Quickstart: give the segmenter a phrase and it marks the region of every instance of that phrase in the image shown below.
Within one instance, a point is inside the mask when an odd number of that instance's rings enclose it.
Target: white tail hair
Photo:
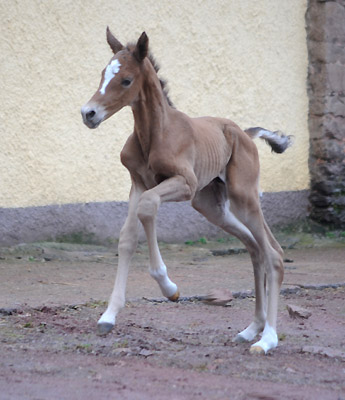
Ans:
[[[258,137],[266,141],[266,142],[271,148],[273,152],[279,153],[283,153],[286,149],[292,145],[292,135],[286,135],[278,130],[273,132],[260,127],[253,127],[245,130],[245,132],[253,139]]]

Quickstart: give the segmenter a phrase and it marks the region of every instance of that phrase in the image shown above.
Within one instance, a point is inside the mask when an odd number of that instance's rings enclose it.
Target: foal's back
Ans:
[[[210,117],[204,117],[190,118],[186,114],[176,111],[175,118],[182,120],[177,124],[178,128],[171,131],[172,139],[175,148],[180,139],[185,145],[185,149],[189,146],[193,147],[192,151],[186,150],[193,155],[190,160],[193,166],[195,174],[198,180],[198,189],[202,188],[215,178],[218,177],[225,181],[226,169],[232,157],[234,148],[245,154],[245,158],[252,158],[251,163],[258,163],[258,157],[257,148],[251,137],[242,130],[239,126],[229,119]],[[258,175],[259,168],[258,164],[256,170]],[[184,130],[179,129],[184,126]]]

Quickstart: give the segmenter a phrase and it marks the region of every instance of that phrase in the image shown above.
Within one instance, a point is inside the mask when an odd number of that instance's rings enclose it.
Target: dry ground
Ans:
[[[101,398],[137,400],[230,399],[326,399],[345,400],[345,240],[292,237],[281,236],[281,240],[286,247],[285,262],[286,271],[278,316],[280,347],[266,356],[250,356],[247,344],[233,344],[231,338],[251,321],[254,307],[252,272],[248,255],[244,253],[228,255],[228,248],[238,248],[238,242],[224,240],[205,243],[175,244],[162,244],[162,253],[172,278],[179,286],[183,299],[178,303],[163,302],[158,288],[147,272],[148,259],[146,246],[140,246],[133,261],[128,286],[128,303],[118,317],[116,329],[106,337],[96,336],[95,324],[105,307],[105,302],[110,294],[117,262],[116,250],[97,246],[73,245],[50,243],[18,246],[0,251],[0,399],[59,399],[84,400]],[[201,296],[216,288],[230,289],[237,296],[225,308],[205,304],[193,296]],[[292,319],[286,309],[287,305],[300,306],[312,313],[310,317]]]

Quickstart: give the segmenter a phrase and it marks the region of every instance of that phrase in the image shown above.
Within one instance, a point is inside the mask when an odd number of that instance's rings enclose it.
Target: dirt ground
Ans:
[[[285,247],[285,276],[280,302],[278,320],[279,347],[264,357],[249,355],[249,344],[232,344],[232,338],[250,322],[254,311],[253,276],[248,254],[242,252],[240,244],[233,240],[206,241],[184,244],[161,244],[162,254],[172,279],[178,284],[182,297],[179,303],[164,301],[157,286],[147,273],[148,259],[146,245],[140,245],[132,264],[127,293],[128,302],[118,317],[115,329],[106,337],[98,336],[95,328],[112,288],[117,262],[116,248],[85,245],[50,243],[17,246],[0,250],[0,400],[23,399],[34,400],[57,399],[86,400],[105,398],[127,400],[261,399],[326,399],[345,400],[345,238],[324,238],[281,235],[280,240]],[[204,304],[199,298],[214,289],[230,289],[235,298],[224,307]],[[302,307],[311,314],[308,318],[290,318],[286,305]]]

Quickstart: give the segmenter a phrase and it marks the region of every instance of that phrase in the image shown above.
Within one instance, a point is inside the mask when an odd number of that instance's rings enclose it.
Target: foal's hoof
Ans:
[[[238,334],[233,338],[232,342],[237,343],[245,343],[249,341],[242,336],[243,335]]]
[[[102,336],[106,335],[107,334],[113,329],[114,325],[110,323],[104,322],[100,323],[98,323],[97,326],[98,334]]]
[[[256,355],[256,354],[260,355],[262,354],[266,354],[265,350],[260,346],[256,345],[254,345],[250,347],[250,354]]]
[[[179,290],[177,290],[175,294],[172,296],[168,297],[169,300],[173,302],[177,302],[179,298],[180,294]]]

